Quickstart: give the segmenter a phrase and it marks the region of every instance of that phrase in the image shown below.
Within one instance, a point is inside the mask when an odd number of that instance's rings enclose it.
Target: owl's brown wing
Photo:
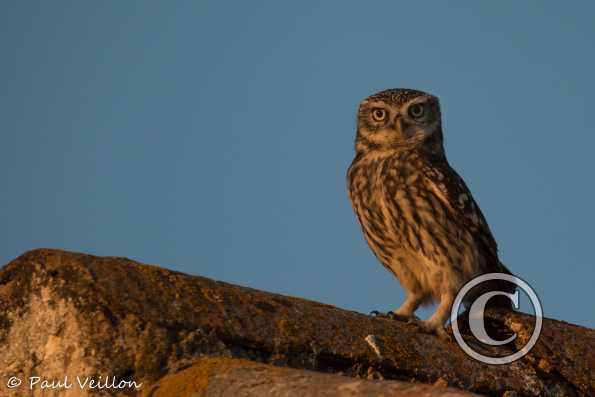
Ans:
[[[449,164],[445,161],[433,162],[423,168],[423,173],[432,187],[435,194],[448,209],[452,212],[453,218],[457,220],[460,224],[472,233],[476,240],[484,249],[484,254],[488,256],[495,269],[500,267],[497,252],[497,244],[479,207],[473,198],[468,188],[463,180]]]
[[[424,168],[423,172],[439,198],[445,206],[453,211],[454,218],[459,220],[460,224],[471,232],[485,260],[486,271],[513,274],[499,261],[497,250],[497,244],[481,211],[472,196],[464,181],[446,161],[440,161]],[[516,284],[501,280],[495,280],[482,285],[483,291],[495,290],[513,293],[516,289]],[[505,297],[500,296],[490,299],[489,307],[497,307],[509,309],[513,309],[512,301]]]

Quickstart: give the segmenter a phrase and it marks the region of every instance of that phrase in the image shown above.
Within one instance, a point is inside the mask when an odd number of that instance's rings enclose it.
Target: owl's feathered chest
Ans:
[[[402,156],[356,158],[348,171],[349,193],[353,208],[356,213],[364,235],[373,252],[385,266],[396,273],[408,262],[408,269],[426,268],[430,266],[456,266],[466,274],[471,274],[479,268],[496,268],[499,264],[496,244],[479,209],[461,178],[444,162],[439,159],[434,163],[431,159],[416,155]]]
[[[412,193],[417,193],[424,183],[423,172],[423,161],[419,157],[387,156],[385,157],[376,157],[355,159],[348,172],[349,192],[353,203],[364,205],[370,210],[374,209],[383,203],[389,201],[393,198],[398,200],[400,196],[407,196]]]
[[[422,204],[419,195],[425,189],[422,168],[422,160],[417,157],[388,156],[384,157],[356,159],[350,168],[348,175],[349,181],[349,192],[351,201],[366,237],[375,250],[388,252],[401,245],[406,236],[407,228],[418,228],[412,224],[420,220],[415,208]]]
[[[461,236],[461,230],[451,216],[450,209],[439,196],[442,192],[437,184],[427,176],[429,172],[436,172],[428,160],[416,154],[356,159],[348,172],[350,198],[365,237],[374,252],[385,265],[407,252],[417,252],[425,257],[437,260],[447,255],[457,247],[461,240],[468,240],[469,236]]]

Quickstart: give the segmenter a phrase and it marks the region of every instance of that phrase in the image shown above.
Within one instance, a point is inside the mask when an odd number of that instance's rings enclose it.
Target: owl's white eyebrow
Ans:
[[[370,107],[385,107],[388,105],[384,102],[380,101],[366,101],[361,104]]]
[[[405,104],[406,107],[413,105],[411,104],[423,103],[427,103],[432,102],[432,98],[430,97],[416,97]]]

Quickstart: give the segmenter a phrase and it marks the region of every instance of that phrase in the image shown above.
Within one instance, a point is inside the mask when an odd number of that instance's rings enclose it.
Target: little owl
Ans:
[[[359,106],[355,146],[356,154],[347,174],[349,196],[366,240],[379,261],[397,277],[405,291],[406,298],[402,305],[390,314],[396,318],[413,320],[426,331],[444,335],[444,325],[449,316],[454,298],[461,287],[472,278],[484,273],[499,272],[510,274],[498,258],[497,245],[483,215],[461,177],[450,166],[445,155],[438,98],[424,92],[407,89],[388,89],[364,99]],[[438,303],[436,310],[430,318],[422,322],[417,322],[414,312],[422,304]],[[486,288],[513,291],[510,285],[493,284],[483,287],[483,294]],[[499,303],[493,299],[498,305],[510,307],[510,300],[505,299]]]

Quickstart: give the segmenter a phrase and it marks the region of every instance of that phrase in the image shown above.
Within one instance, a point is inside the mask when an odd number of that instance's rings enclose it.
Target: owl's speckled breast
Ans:
[[[410,196],[411,182],[420,178],[420,172],[413,168],[409,158],[390,156],[381,157],[363,158],[355,161],[349,171],[349,185],[350,195],[353,205],[366,239],[381,262],[387,266],[392,262],[395,255],[404,245],[405,235],[401,232],[407,232],[401,219],[405,216],[406,207],[394,206],[390,196],[404,199]]]
[[[354,161],[348,173],[350,198],[365,237],[372,250],[384,266],[397,276],[402,284],[415,284],[423,290],[430,292],[431,278],[444,265],[453,261],[470,266],[475,259],[475,253],[470,250],[472,236],[468,233],[461,236],[459,227],[449,218],[448,209],[437,196],[437,192],[431,182],[423,174],[424,162],[415,152],[406,152],[383,157],[363,157]]]

